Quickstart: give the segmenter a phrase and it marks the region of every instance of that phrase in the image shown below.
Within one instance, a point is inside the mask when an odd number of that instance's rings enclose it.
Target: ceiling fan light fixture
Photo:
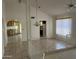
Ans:
[[[73,4],[69,4],[69,7],[74,7],[74,5]]]

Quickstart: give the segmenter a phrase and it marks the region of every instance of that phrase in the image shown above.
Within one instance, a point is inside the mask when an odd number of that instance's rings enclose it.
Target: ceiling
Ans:
[[[63,14],[68,12],[69,8],[68,9],[68,4],[70,4],[71,2],[71,0],[37,0],[38,1],[38,5],[41,7],[39,9],[44,12],[48,14],[53,16],[54,15],[58,15]],[[31,5],[35,7],[36,7],[36,0],[30,0],[31,1]],[[72,12],[76,10],[76,8],[71,8],[73,9],[69,11]],[[77,0],[72,0],[73,5],[74,3],[75,5],[75,1]],[[15,0],[6,0],[9,2],[11,1],[11,2]],[[28,0],[23,0],[21,1],[26,2]],[[19,0],[16,0],[17,1]]]
[[[72,3],[70,2],[72,1],[73,4],[75,4],[75,0],[41,0],[37,0],[38,2],[39,7],[40,5],[40,10],[41,10],[46,13],[50,15],[58,15],[68,12],[69,8],[68,9],[68,4]],[[37,6],[34,4],[36,4],[36,0],[32,0],[31,1],[31,5],[33,6]],[[71,8],[74,9],[69,11],[75,11],[75,8]]]

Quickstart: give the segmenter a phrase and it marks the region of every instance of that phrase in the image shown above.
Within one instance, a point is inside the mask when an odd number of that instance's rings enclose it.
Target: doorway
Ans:
[[[8,43],[12,43],[10,44],[14,43],[13,44],[16,42],[20,42],[22,38],[22,35],[21,24],[19,21],[15,20],[9,20],[7,23],[7,31]]]
[[[46,37],[46,21],[40,21],[40,26],[41,24],[40,29],[40,37]]]

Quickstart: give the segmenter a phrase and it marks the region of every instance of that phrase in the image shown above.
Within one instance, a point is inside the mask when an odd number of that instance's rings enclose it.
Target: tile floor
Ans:
[[[28,42],[26,41],[20,42],[22,41],[12,42],[11,43],[9,42],[5,48],[5,51],[3,59],[45,59],[43,58],[49,54],[58,53],[56,52],[67,50],[71,48],[75,48],[75,46],[73,45],[71,45],[62,41],[57,40],[53,39],[55,40],[51,39],[42,39],[38,40],[29,40]]]

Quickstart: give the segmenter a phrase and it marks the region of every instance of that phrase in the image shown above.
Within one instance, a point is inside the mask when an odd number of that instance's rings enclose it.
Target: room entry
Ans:
[[[22,34],[21,25],[21,24],[18,20],[14,19],[10,20],[7,22],[7,31],[8,43],[14,44],[16,42],[20,43],[22,36],[21,32]]]
[[[46,21],[40,21],[41,26],[40,27],[40,37],[46,37]]]

